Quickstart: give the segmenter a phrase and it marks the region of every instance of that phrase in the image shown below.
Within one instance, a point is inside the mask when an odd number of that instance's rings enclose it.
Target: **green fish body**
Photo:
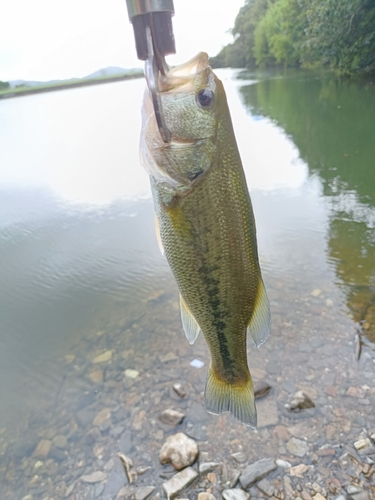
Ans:
[[[270,327],[269,304],[263,283],[258,258],[254,216],[223,86],[209,66],[207,54],[201,53],[189,62],[171,70],[160,82],[160,95],[166,122],[172,136],[171,143],[164,144],[158,132],[149,97],[145,96],[141,145],[141,159],[150,175],[160,243],[179,287],[182,325],[189,342],[193,344],[201,331],[209,347],[211,359],[205,392],[206,410],[217,415],[228,411],[241,422],[256,427],[257,419],[252,382],[247,361],[246,339],[248,330],[258,346],[268,338]]]

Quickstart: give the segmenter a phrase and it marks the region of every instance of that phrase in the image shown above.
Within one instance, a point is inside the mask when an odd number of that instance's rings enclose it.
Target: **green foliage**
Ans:
[[[9,88],[10,86],[9,82],[6,82],[0,81],[0,90],[5,90]]]
[[[248,0],[238,13],[232,33],[235,39],[233,43],[224,47],[212,62],[214,66],[251,67],[281,64],[285,66],[315,66],[319,65],[331,67],[348,74],[369,72],[375,72],[375,0]]]

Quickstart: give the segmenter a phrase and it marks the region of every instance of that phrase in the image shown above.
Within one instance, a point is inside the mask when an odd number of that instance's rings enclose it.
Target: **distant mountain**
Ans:
[[[111,67],[104,68],[97,71],[89,75],[84,77],[84,79],[91,79],[101,77],[103,77],[121,75],[125,73],[129,74],[132,73],[138,73],[141,71],[140,68],[124,69],[126,68],[117,67],[109,66]]]
[[[60,84],[64,83],[77,82],[81,80],[88,80],[103,77],[108,77],[126,74],[139,73],[142,71],[140,68],[124,69],[126,68],[117,67],[109,66],[111,67],[104,68],[82,78],[74,78],[63,80],[37,81],[15,80],[9,82],[11,88],[22,86],[31,87],[45,85],[53,85]]]

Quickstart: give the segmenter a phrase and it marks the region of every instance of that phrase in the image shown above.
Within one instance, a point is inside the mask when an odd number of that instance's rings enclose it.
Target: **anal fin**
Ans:
[[[247,330],[252,337],[255,343],[258,348],[266,341],[269,335],[270,331],[271,318],[269,301],[268,299],[263,281],[261,278],[258,287],[254,310],[249,324]]]
[[[192,346],[198,337],[201,331],[200,327],[182,296],[180,293],[180,305],[181,319],[184,331],[187,339]]]

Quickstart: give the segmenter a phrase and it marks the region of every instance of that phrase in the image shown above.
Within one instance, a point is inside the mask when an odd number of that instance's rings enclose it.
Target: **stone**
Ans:
[[[329,385],[325,387],[324,391],[328,396],[335,397],[337,396],[337,389],[336,387],[332,385]]]
[[[329,441],[333,440],[333,438],[336,432],[336,428],[334,425],[330,424],[326,426],[326,437],[327,441]]]
[[[196,442],[181,432],[180,432],[167,438],[159,453],[159,459],[162,464],[171,463],[176,470],[180,470],[194,463],[198,455],[198,446]]]
[[[41,439],[38,444],[34,452],[34,456],[38,458],[46,458],[48,455],[51,449],[52,445],[52,441],[45,439]]]
[[[132,434],[130,429],[126,430],[125,430],[121,437],[119,441],[118,447],[121,452],[125,454],[130,452],[133,448],[132,443]]]
[[[95,383],[99,383],[103,382],[104,376],[104,375],[102,370],[95,370],[88,375],[91,380]]]
[[[286,447],[288,451],[294,455],[299,457],[303,457],[307,452],[309,448],[308,449],[308,444],[307,442],[294,437],[293,437],[286,443]]]
[[[297,391],[291,398],[290,402],[286,404],[285,403],[285,408],[289,411],[299,412],[301,410],[315,407],[314,403],[312,401],[308,395],[305,392],[301,391]]]
[[[155,489],[155,487],[153,486],[143,486],[145,487],[140,487],[135,490],[134,499],[137,500],[145,500],[152,494]]]
[[[313,500],[326,500],[326,499],[321,493],[317,493],[313,496]]]
[[[354,494],[352,496],[353,500],[370,500],[369,494],[365,491],[361,491],[360,493]]]
[[[275,433],[278,439],[283,441],[287,441],[290,437],[290,433],[286,427],[281,425],[277,425],[274,430]]]
[[[95,364],[98,363],[107,362],[111,360],[112,358],[112,351],[110,350],[108,350],[103,353],[97,356],[93,359],[93,363]]]
[[[172,387],[175,393],[181,398],[187,397],[186,396],[186,392],[183,386],[179,383],[174,383]]]
[[[354,443],[354,447],[355,447],[357,451],[361,452],[372,445],[371,440],[370,442],[369,438],[365,438],[359,440]]]
[[[23,497],[22,496],[22,500],[33,500],[33,499],[32,495],[29,494]]]
[[[311,292],[311,296],[316,297],[318,297],[321,293],[322,291],[319,289],[315,289]]]
[[[289,474],[292,476],[298,477],[299,478],[303,478],[303,474],[308,471],[309,467],[303,463],[296,466],[290,468]]]
[[[67,448],[66,447],[68,443],[66,436],[62,435],[58,435],[54,437],[52,441],[53,446],[54,446],[61,449]]]
[[[174,361],[179,359],[177,355],[172,352],[170,352],[164,355],[159,356],[159,358],[160,362],[165,363],[172,361]]]
[[[267,496],[270,497],[272,497],[274,493],[274,489],[270,482],[266,479],[263,479],[256,484],[256,485],[259,490]]]
[[[246,489],[251,486],[256,482],[264,478],[271,472],[277,468],[276,464],[273,460],[269,458],[265,458],[258,461],[246,467],[239,478],[242,488]]]
[[[139,376],[139,372],[137,370],[131,369],[126,369],[124,372],[125,377],[127,377],[131,379],[134,379],[138,377]]]
[[[168,499],[171,499],[178,495],[181,491],[191,484],[194,480],[198,478],[198,474],[192,467],[188,467],[176,474],[162,485],[164,491]]]
[[[204,366],[204,362],[200,360],[196,359],[194,359],[190,362],[190,366],[191,366],[198,369],[202,368]]]
[[[262,380],[260,381],[255,381],[254,384],[254,396],[256,400],[265,396],[270,392],[271,386],[266,382]]]
[[[278,413],[277,402],[271,399],[265,399],[267,400],[262,400],[257,403],[258,425],[257,424],[258,429],[264,427],[277,425],[279,420]]]
[[[250,494],[242,489],[237,488],[235,489],[227,489],[222,491],[222,495],[224,499],[225,500],[249,500],[250,498]]]
[[[228,481],[227,482],[229,489],[235,488],[239,480],[240,474],[241,476],[241,471],[234,469],[231,474]]]
[[[90,474],[81,476],[80,479],[82,481],[86,483],[95,483],[103,481],[106,479],[107,479],[107,474],[101,471],[97,471]]]
[[[289,476],[284,476],[283,481],[284,489],[287,496],[287,497],[292,498],[294,497],[294,489],[291,480]]]
[[[200,492],[197,497],[197,500],[216,500],[214,496],[212,493],[204,492]]]
[[[306,491],[304,490],[301,492],[301,496],[303,500],[312,500],[312,499],[311,495]]]
[[[93,421],[93,425],[98,427],[102,425],[108,420],[109,420],[111,416],[111,412],[110,408],[103,408],[95,417]]]
[[[158,417],[161,422],[167,425],[174,426],[175,426],[181,423],[185,417],[185,414],[178,411],[176,411],[172,409],[166,409]]]
[[[291,466],[291,464],[290,463],[286,461],[281,459],[277,459],[276,462],[277,466],[283,468],[290,468]]]
[[[206,462],[204,463],[200,463],[199,466],[199,473],[202,475],[206,473],[211,472],[220,467],[223,465],[221,463],[213,462]]]
[[[216,484],[217,482],[217,475],[213,472],[209,472],[207,475],[207,480],[212,484]]]
[[[238,452],[236,453],[231,454],[231,457],[238,463],[242,463],[246,462],[247,458],[244,452]]]

